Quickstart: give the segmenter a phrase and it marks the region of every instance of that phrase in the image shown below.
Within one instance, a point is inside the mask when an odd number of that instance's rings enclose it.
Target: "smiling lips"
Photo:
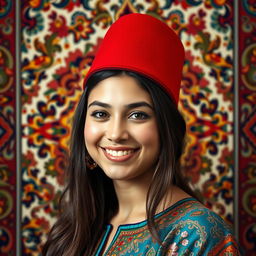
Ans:
[[[115,162],[121,162],[126,161],[133,157],[137,149],[125,148],[104,148],[102,147],[103,152],[107,159],[108,159]]]

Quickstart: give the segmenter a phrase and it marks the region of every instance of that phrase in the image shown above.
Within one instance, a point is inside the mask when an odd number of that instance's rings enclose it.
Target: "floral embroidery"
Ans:
[[[192,198],[188,198],[180,201],[175,204],[161,213],[156,215],[155,218],[162,244],[160,244],[153,239],[148,229],[146,221],[134,224],[119,226],[111,246],[104,255],[109,256],[117,255],[120,256],[140,256],[145,255],[150,256],[157,255],[155,256],[167,255],[171,256],[184,255],[223,255],[226,253],[231,256],[240,255],[238,248],[227,224],[217,215]],[[98,249],[95,254],[96,256],[101,255],[100,249]],[[99,248],[104,248],[101,245],[104,241],[99,244]]]
[[[182,237],[184,238],[188,236],[188,232],[187,231],[183,231],[181,234]]]
[[[182,241],[182,245],[184,246],[188,245],[188,241],[189,240],[185,239],[183,240]]]

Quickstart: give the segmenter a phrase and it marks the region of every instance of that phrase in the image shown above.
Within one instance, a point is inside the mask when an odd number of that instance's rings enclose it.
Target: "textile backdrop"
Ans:
[[[179,107],[186,120],[188,133],[185,151],[182,161],[182,170],[190,180],[191,186],[196,190],[207,206],[216,212],[239,231],[239,241],[246,255],[256,255],[256,123],[256,9],[254,1],[239,1],[238,29],[234,23],[234,2],[230,0],[225,1],[207,0],[149,0],[145,1],[133,0],[107,0],[101,1],[75,0],[51,1],[47,0],[21,1],[21,5],[18,9],[11,0],[0,1],[0,158],[0,255],[40,255],[40,245],[45,239],[45,235],[54,222],[58,210],[57,205],[64,183],[63,174],[74,110],[82,91],[82,82],[91,64],[100,43],[109,26],[122,15],[135,12],[146,13],[162,20],[175,30],[182,40],[186,50],[186,58],[183,73],[181,97]],[[16,204],[17,189],[15,185],[17,177],[21,177],[21,206]],[[235,86],[235,54],[239,56],[239,83]],[[234,30],[239,29],[239,49],[234,49]],[[16,111],[21,114],[21,124],[15,127]],[[21,169],[17,169],[17,154],[22,156]],[[239,166],[235,168],[236,147],[238,148]],[[21,77],[15,78],[16,66],[21,70]],[[16,53],[17,47],[21,55],[21,64],[19,65]],[[16,248],[16,241],[21,239],[22,248]],[[21,40],[15,30],[21,26]],[[21,153],[15,146],[21,140]],[[16,91],[21,92],[21,99],[16,99]],[[21,234],[16,230],[16,226],[21,226]],[[15,49],[15,40],[21,41]],[[15,19],[18,10],[20,19]],[[21,102],[20,107],[16,105],[17,100]],[[21,210],[21,220],[17,219]],[[235,91],[239,92],[237,101]],[[18,130],[22,136],[17,138]],[[240,202],[234,202],[238,197]]]

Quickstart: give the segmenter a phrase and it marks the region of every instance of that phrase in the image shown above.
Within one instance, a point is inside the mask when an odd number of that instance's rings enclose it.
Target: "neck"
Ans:
[[[119,224],[136,223],[144,220],[147,218],[146,213],[146,201],[149,185],[151,182],[152,176],[144,177],[140,180],[136,179],[136,181],[116,181],[118,180],[113,181],[118,201],[119,206],[118,211],[116,215],[112,220],[112,224],[118,223]],[[182,199],[190,196],[182,190],[175,186],[171,186],[162,200],[159,204],[156,213],[158,213],[162,211],[176,202]]]
[[[119,206],[117,217],[124,222],[135,222],[143,220],[146,218],[146,202],[147,194],[149,187],[150,182],[151,184],[152,175],[148,175],[147,177],[144,176],[140,179],[124,181],[118,180],[113,181],[113,182],[117,197]]]

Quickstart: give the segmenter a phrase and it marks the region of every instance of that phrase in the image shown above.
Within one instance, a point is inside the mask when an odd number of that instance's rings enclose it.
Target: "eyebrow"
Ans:
[[[154,110],[152,106],[146,102],[142,101],[140,102],[131,103],[124,106],[127,107],[125,108],[131,109],[139,107],[147,107],[153,110]],[[98,101],[94,101],[88,105],[88,108],[92,106],[99,106],[105,108],[111,108],[111,105],[109,104]]]

